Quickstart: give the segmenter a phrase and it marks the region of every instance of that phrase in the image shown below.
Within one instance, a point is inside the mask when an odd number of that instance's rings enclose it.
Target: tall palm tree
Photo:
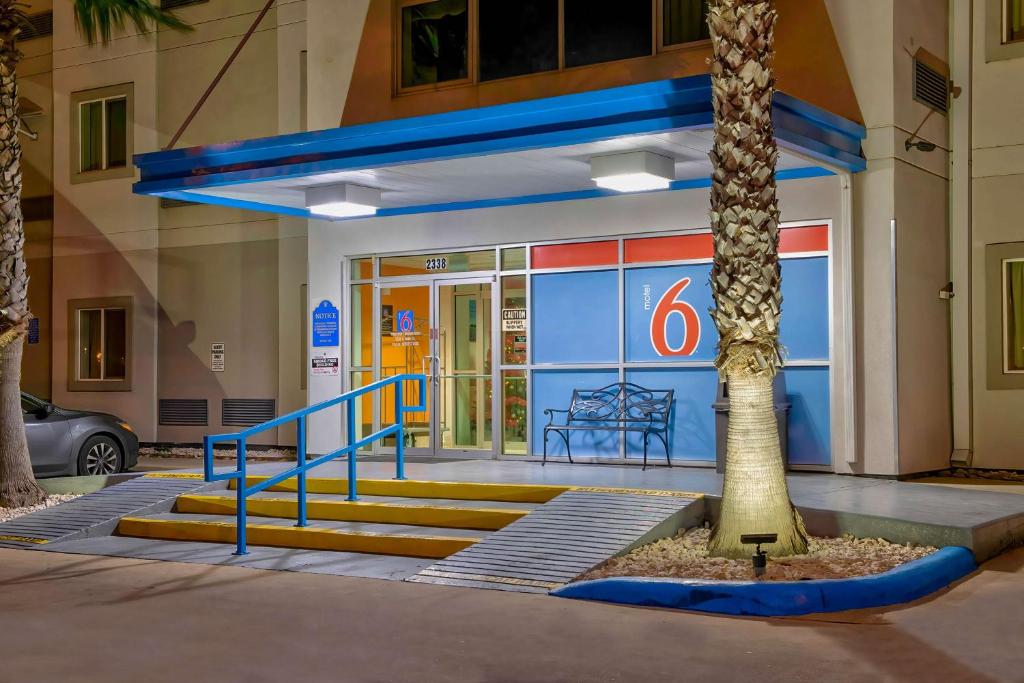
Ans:
[[[714,118],[713,168],[710,215],[714,242],[714,258],[710,281],[715,304],[713,315],[720,337],[716,367],[728,383],[730,406],[726,461],[721,512],[708,549],[712,555],[737,558],[750,556],[752,547],[740,543],[740,534],[777,533],[778,541],[764,549],[776,556],[806,552],[806,534],[801,519],[790,501],[773,406],[772,382],[782,364],[778,335],[782,298],[778,251],[780,214],[776,196],[775,170],[778,155],[771,118],[771,101],[774,90],[773,35],[777,13],[769,0],[718,0],[709,7],[708,18],[713,50],[711,71]]]
[[[28,304],[28,278],[24,253],[24,231],[21,205],[22,183],[20,142],[18,138],[18,92],[16,68],[21,56],[16,45],[18,35],[25,23],[23,4],[15,0],[0,0],[0,506],[14,507],[38,503],[46,496],[35,482],[29,458],[20,400],[21,363],[24,339],[31,316]],[[178,30],[189,30],[187,25],[149,0],[75,0],[74,7],[77,26],[87,41],[108,44],[114,30],[123,30],[129,22],[143,34],[153,26],[164,26]]]

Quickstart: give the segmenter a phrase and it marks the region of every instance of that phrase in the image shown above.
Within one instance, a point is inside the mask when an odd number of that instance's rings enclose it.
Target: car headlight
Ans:
[[[131,433],[135,433],[132,427],[126,422],[121,421],[117,423],[121,428]]]

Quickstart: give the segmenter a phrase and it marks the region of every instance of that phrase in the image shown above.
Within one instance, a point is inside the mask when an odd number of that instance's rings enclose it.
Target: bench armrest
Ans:
[[[568,415],[569,410],[555,409],[548,408],[544,410],[544,414],[549,416],[549,420],[547,426],[555,426],[554,421],[555,413],[564,413]]]

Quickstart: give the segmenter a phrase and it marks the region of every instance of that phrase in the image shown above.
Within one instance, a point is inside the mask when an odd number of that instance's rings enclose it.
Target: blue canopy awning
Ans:
[[[387,215],[604,196],[611,192],[585,186],[566,169],[563,178],[552,178],[551,192],[516,192],[516,182],[488,183],[464,161],[470,158],[495,157],[537,167],[537,150],[564,150],[570,160],[589,144],[628,139],[647,141],[672,133],[709,131],[712,126],[711,77],[702,75],[453,112],[228,143],[140,154],[133,157],[142,179],[134,185],[134,193],[212,204],[218,204],[299,216],[310,216],[301,199],[304,187],[390,169],[398,185],[384,188],[389,203],[377,215]],[[780,148],[798,160],[783,165],[779,179],[820,175],[835,169],[857,172],[866,168],[860,145],[866,133],[864,127],[777,91],[773,104],[773,119]],[[695,161],[701,156],[698,148],[687,176],[675,181],[670,189],[709,185],[708,170]],[[429,188],[430,179],[463,173],[461,181]]]

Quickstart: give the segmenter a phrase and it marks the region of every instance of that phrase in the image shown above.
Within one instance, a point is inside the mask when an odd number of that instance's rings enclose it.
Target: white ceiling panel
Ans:
[[[381,188],[383,208],[394,208],[569,192],[594,189],[590,176],[589,159],[594,156],[624,151],[647,150],[675,159],[676,178],[680,180],[707,178],[712,173],[708,157],[713,135],[710,130],[687,130],[617,138],[583,144],[400,165],[198,189],[191,192],[238,200],[298,208],[304,208],[304,189],[312,186],[345,182]],[[803,168],[814,164],[785,150],[780,150],[779,169]]]

